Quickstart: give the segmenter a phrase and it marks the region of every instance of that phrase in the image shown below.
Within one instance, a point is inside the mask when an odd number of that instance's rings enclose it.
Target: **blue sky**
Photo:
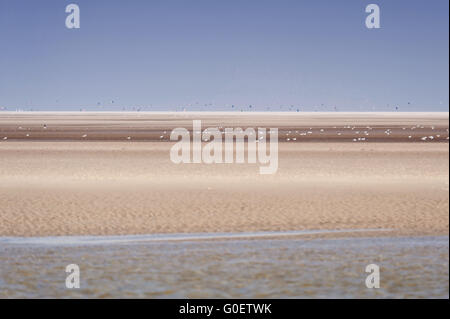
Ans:
[[[0,0],[0,105],[7,108],[75,110],[80,109],[123,109],[140,108],[144,110],[227,110],[286,111],[290,110],[313,111],[379,111],[394,110],[397,105],[404,111],[448,111],[449,99],[449,31],[448,0],[418,1],[405,0],[367,1],[234,0],[141,0],[120,1],[116,0],[42,0],[38,1]],[[69,30],[65,26],[65,6],[71,3],[79,4],[81,12],[81,28]],[[381,29],[365,28],[365,6],[371,3],[379,4],[381,11]]]

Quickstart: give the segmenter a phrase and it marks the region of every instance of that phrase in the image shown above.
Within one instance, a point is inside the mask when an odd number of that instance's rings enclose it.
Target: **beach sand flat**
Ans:
[[[449,176],[448,113],[377,114],[373,113],[329,114],[268,114],[120,113],[66,113],[0,113],[0,236],[115,235],[167,233],[271,231],[322,229],[391,229],[389,236],[449,235]],[[168,137],[173,127],[192,128],[192,119],[202,119],[202,127],[278,127],[280,132],[278,172],[273,175],[259,175],[259,164],[173,164],[168,156],[172,145]],[[375,231],[370,236],[379,236],[387,233]],[[366,137],[365,141],[353,141],[361,135]],[[353,236],[369,236],[360,231]],[[295,134],[296,140],[286,140]],[[312,130],[312,134],[300,134]]]

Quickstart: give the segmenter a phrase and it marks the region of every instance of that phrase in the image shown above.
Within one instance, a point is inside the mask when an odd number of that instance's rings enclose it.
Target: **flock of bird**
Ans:
[[[339,128],[334,125],[333,130],[321,128],[311,128],[304,130],[290,130],[284,133],[284,140],[288,142],[292,142],[300,140],[305,137],[313,137],[320,136],[326,133],[329,138],[333,135],[338,136],[342,139],[345,137],[354,142],[362,142],[367,141],[375,135],[375,133],[379,136],[379,132],[380,128],[374,128],[368,126],[364,128],[359,128],[355,126],[346,126]],[[440,134],[420,136],[420,141],[425,141],[448,140],[448,137],[442,138]],[[293,105],[288,106],[280,105],[278,110],[286,110],[290,111],[301,112],[301,108]],[[111,106],[115,105],[115,100],[111,100],[105,104],[97,101],[97,107],[102,108],[107,105]],[[407,130],[425,129],[425,126],[421,125],[416,125],[410,128],[404,127],[400,130],[406,131]],[[245,108],[240,108],[240,112],[256,110],[252,104]],[[314,111],[323,110],[328,110],[330,108],[321,103],[320,107],[315,107]],[[132,107],[132,111],[140,112],[141,110],[150,109],[151,107]],[[384,130],[384,135],[389,136],[394,132],[389,128]],[[167,132],[166,130],[158,139],[163,140],[168,139]],[[201,106],[209,109],[214,107],[212,103],[207,103]],[[408,139],[414,139],[417,135],[412,134],[407,136]],[[399,111],[401,106],[395,105],[393,110]],[[234,105],[231,105],[231,110],[238,110],[239,108]],[[83,134],[80,138],[84,139],[88,138],[88,134]],[[194,106],[200,106],[200,102],[196,102],[195,105],[189,105],[190,108]],[[338,108],[334,105],[331,109],[337,112]],[[272,111],[271,107],[267,107],[265,111]],[[47,130],[47,125],[43,123],[43,129]],[[8,140],[8,136],[4,136],[1,140]],[[127,136],[126,139],[131,140],[132,136]],[[6,110],[8,109],[2,106],[1,110]],[[182,107],[182,111],[186,111],[186,107]],[[30,137],[30,133],[26,133],[26,137]],[[349,136],[349,131],[351,131],[353,136]],[[122,107],[123,112],[127,110],[126,108]],[[408,106],[411,106],[411,102],[407,102]],[[430,127],[432,131],[436,127]],[[20,126],[18,130],[23,130]],[[60,100],[56,100],[57,104]],[[84,109],[80,109],[80,111],[84,111]]]
[[[284,136],[284,141],[289,142],[301,141],[306,138],[331,138],[338,136],[341,141],[363,142],[368,141],[372,138],[379,139],[383,136],[386,138],[392,135],[397,138],[402,137],[410,139],[425,141],[442,141],[449,140],[448,134],[449,130],[447,127],[445,136],[437,132],[436,134],[411,134],[412,131],[422,130],[426,132],[435,131],[435,126],[431,126],[427,127],[419,124],[411,127],[396,128],[395,132],[390,128],[373,127],[369,126],[361,127],[347,125],[340,127],[336,126],[325,128],[312,127],[294,130],[280,130],[279,135]],[[167,131],[163,131],[162,135],[158,136],[160,141],[169,140],[169,135]],[[24,137],[31,137],[30,128],[26,129],[20,126],[16,129],[19,131],[28,131]],[[224,135],[225,133],[222,126],[218,127],[220,134]],[[87,139],[89,134],[86,133],[79,136],[83,139]],[[48,130],[47,124],[43,124],[41,129]],[[4,141],[8,140],[8,136],[3,136],[0,140]],[[265,137],[260,134],[257,142]],[[210,140],[206,137],[202,139],[205,143]],[[125,140],[132,140],[132,136],[127,136]],[[193,133],[201,134],[201,131]]]
[[[321,135],[326,134],[326,137],[333,138],[333,135],[341,137],[344,135],[353,142],[362,142],[367,141],[371,138],[377,139],[381,139],[380,133],[385,135],[383,137],[389,137],[393,134],[393,130],[389,128],[374,128],[370,126],[367,126],[363,128],[354,126],[348,126],[350,125],[339,128],[334,125],[331,130],[322,128],[314,128],[310,127],[309,130],[297,130],[293,131],[291,130],[284,133],[285,137],[285,141],[297,141],[297,138],[306,136],[313,137],[321,137]],[[435,126],[427,127],[423,125],[416,125],[408,128],[404,127],[395,130],[400,131],[394,136],[396,138],[405,136],[406,135],[399,132],[403,131],[413,131],[417,129],[428,130],[428,129],[435,130]],[[421,136],[419,136],[420,140],[424,141],[445,140],[449,140],[448,134],[450,129],[446,129],[447,136],[445,138],[440,134]],[[407,139],[413,139],[414,135],[408,135]]]
[[[191,110],[209,111],[220,110],[227,110],[244,112],[253,111],[286,111],[295,112],[312,111],[316,112],[321,111],[329,112],[331,111],[338,112],[341,110],[336,106],[322,104],[310,107],[305,107],[293,105],[286,105],[282,104],[278,106],[259,106],[257,107],[252,104],[244,106],[239,106],[232,104],[227,104],[223,107],[218,106],[213,103],[205,103],[195,102],[185,106],[175,107],[169,107],[170,110],[177,112]],[[115,100],[112,99],[105,102],[97,102],[93,108],[91,107],[87,109],[91,110],[96,109],[108,110],[106,109],[138,112],[143,111],[149,111],[163,109],[168,109],[167,107],[161,108],[155,107],[151,105],[134,106],[126,107],[118,105]],[[400,111],[400,105],[393,105],[387,104],[386,106],[378,109],[382,111]],[[28,107],[24,109],[15,109],[15,111],[38,111],[41,109],[34,107]],[[56,99],[54,108],[64,107],[60,104],[60,99]],[[8,107],[0,106],[0,111],[7,111]],[[86,107],[77,109],[81,112],[87,111]],[[407,102],[407,109],[411,107],[411,102]],[[369,110],[375,111],[375,107],[373,107]]]

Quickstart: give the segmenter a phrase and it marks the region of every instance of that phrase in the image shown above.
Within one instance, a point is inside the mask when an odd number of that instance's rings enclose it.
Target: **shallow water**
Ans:
[[[31,245],[70,246],[91,245],[123,244],[128,243],[159,242],[197,240],[220,239],[256,239],[275,237],[287,237],[308,235],[327,234],[369,232],[388,232],[393,230],[387,229],[341,229],[339,230],[310,230],[288,231],[272,231],[250,232],[224,233],[178,233],[158,234],[136,235],[97,236],[58,236],[36,237],[0,237],[0,244]]]
[[[275,239],[271,238],[187,241],[132,241],[106,244],[74,245],[52,245],[23,243],[0,240],[0,298],[68,298],[72,297],[175,298],[347,298],[449,298],[449,236],[441,237],[318,239],[309,240],[294,238]],[[79,264],[81,275],[81,289],[65,289],[66,266],[73,263]],[[365,266],[373,263],[380,265],[380,289],[368,289],[365,285]]]

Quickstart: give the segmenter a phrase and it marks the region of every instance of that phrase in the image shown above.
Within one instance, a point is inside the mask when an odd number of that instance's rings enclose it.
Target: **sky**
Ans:
[[[313,1],[289,0],[63,0],[0,0],[0,109],[49,110],[155,110],[304,111],[396,111],[449,111],[449,0],[365,0],[317,0]],[[381,29],[366,29],[366,5],[376,3],[380,8]],[[66,5],[76,3],[80,9],[80,29],[66,29]]]

